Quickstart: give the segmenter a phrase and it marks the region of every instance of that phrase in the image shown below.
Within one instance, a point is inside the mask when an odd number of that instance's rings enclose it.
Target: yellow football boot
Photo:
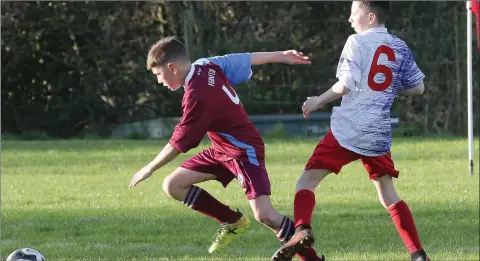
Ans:
[[[230,244],[232,240],[236,238],[244,232],[248,228],[250,224],[250,220],[246,216],[242,215],[242,216],[237,222],[233,223],[223,223],[218,230],[208,251],[209,253],[213,253],[225,247]]]

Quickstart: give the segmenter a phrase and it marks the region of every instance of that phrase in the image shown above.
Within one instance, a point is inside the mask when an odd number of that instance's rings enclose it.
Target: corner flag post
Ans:
[[[472,20],[472,13],[474,13],[476,17],[476,27],[478,44],[477,48],[480,53],[480,27],[479,29],[480,21],[480,7],[479,0],[473,0],[471,1],[466,1],[467,17],[467,92],[468,126],[468,138],[469,160],[469,166],[470,176],[473,176],[474,172],[473,153],[473,114],[472,79],[472,31],[473,27]]]

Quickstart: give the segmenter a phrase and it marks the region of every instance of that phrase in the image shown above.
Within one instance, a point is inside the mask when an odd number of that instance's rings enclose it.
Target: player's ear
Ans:
[[[369,18],[369,24],[374,24],[376,21],[376,17],[375,13],[371,12],[367,15],[369,16],[368,20]]]
[[[167,65],[166,65],[169,70],[172,71],[173,74],[175,74],[179,71],[178,70],[175,64],[171,63],[167,63]]]

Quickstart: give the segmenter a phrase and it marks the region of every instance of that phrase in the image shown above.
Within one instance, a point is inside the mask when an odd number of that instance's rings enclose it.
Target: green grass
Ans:
[[[134,189],[127,188],[133,174],[156,155],[166,141],[149,141],[80,140],[74,141],[2,141],[1,201],[2,211],[1,257],[5,258],[12,250],[23,247],[32,247],[42,252],[49,261],[66,260],[72,261],[87,260],[268,260],[279,245],[272,232],[254,221],[250,230],[230,248],[219,254],[209,255],[207,250],[218,225],[213,221],[187,208],[164,194],[161,185],[164,177],[186,159],[208,145],[204,142],[201,147],[181,156]],[[479,161],[475,161],[476,173],[472,178],[468,173],[466,139],[418,139],[395,139],[392,153],[396,166],[400,171],[400,178],[395,181],[398,192],[411,208],[424,246],[433,260],[479,260]],[[343,168],[339,176],[328,176],[317,192],[317,203],[313,219],[313,226],[318,239],[315,247],[330,260],[407,260],[408,254],[400,240],[388,214],[378,202],[374,187],[360,163],[355,162]],[[272,185],[272,202],[279,211],[292,216],[296,180],[316,144],[316,139],[267,140],[267,166]],[[225,190],[216,181],[199,185],[228,205],[239,208],[253,220],[247,201],[240,186],[235,181]],[[479,151],[477,139],[475,151]]]

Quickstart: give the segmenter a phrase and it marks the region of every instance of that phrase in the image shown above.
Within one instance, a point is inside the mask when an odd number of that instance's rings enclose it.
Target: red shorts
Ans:
[[[330,129],[322,140],[318,144],[306,165],[305,170],[314,169],[327,169],[337,174],[339,173],[342,167],[353,161],[360,159],[363,165],[367,171],[370,179],[376,179],[385,175],[389,175],[398,179],[399,171],[395,169],[390,152],[380,156],[370,157],[361,155],[344,148],[340,146]]]
[[[208,148],[184,162],[181,167],[195,171],[205,173],[216,175],[219,182],[225,187],[235,178],[239,181],[247,196],[248,200],[250,200],[262,195],[271,195],[269,178],[265,166],[261,165],[257,166],[250,163],[234,159],[225,160],[225,155],[217,151],[212,148]]]

